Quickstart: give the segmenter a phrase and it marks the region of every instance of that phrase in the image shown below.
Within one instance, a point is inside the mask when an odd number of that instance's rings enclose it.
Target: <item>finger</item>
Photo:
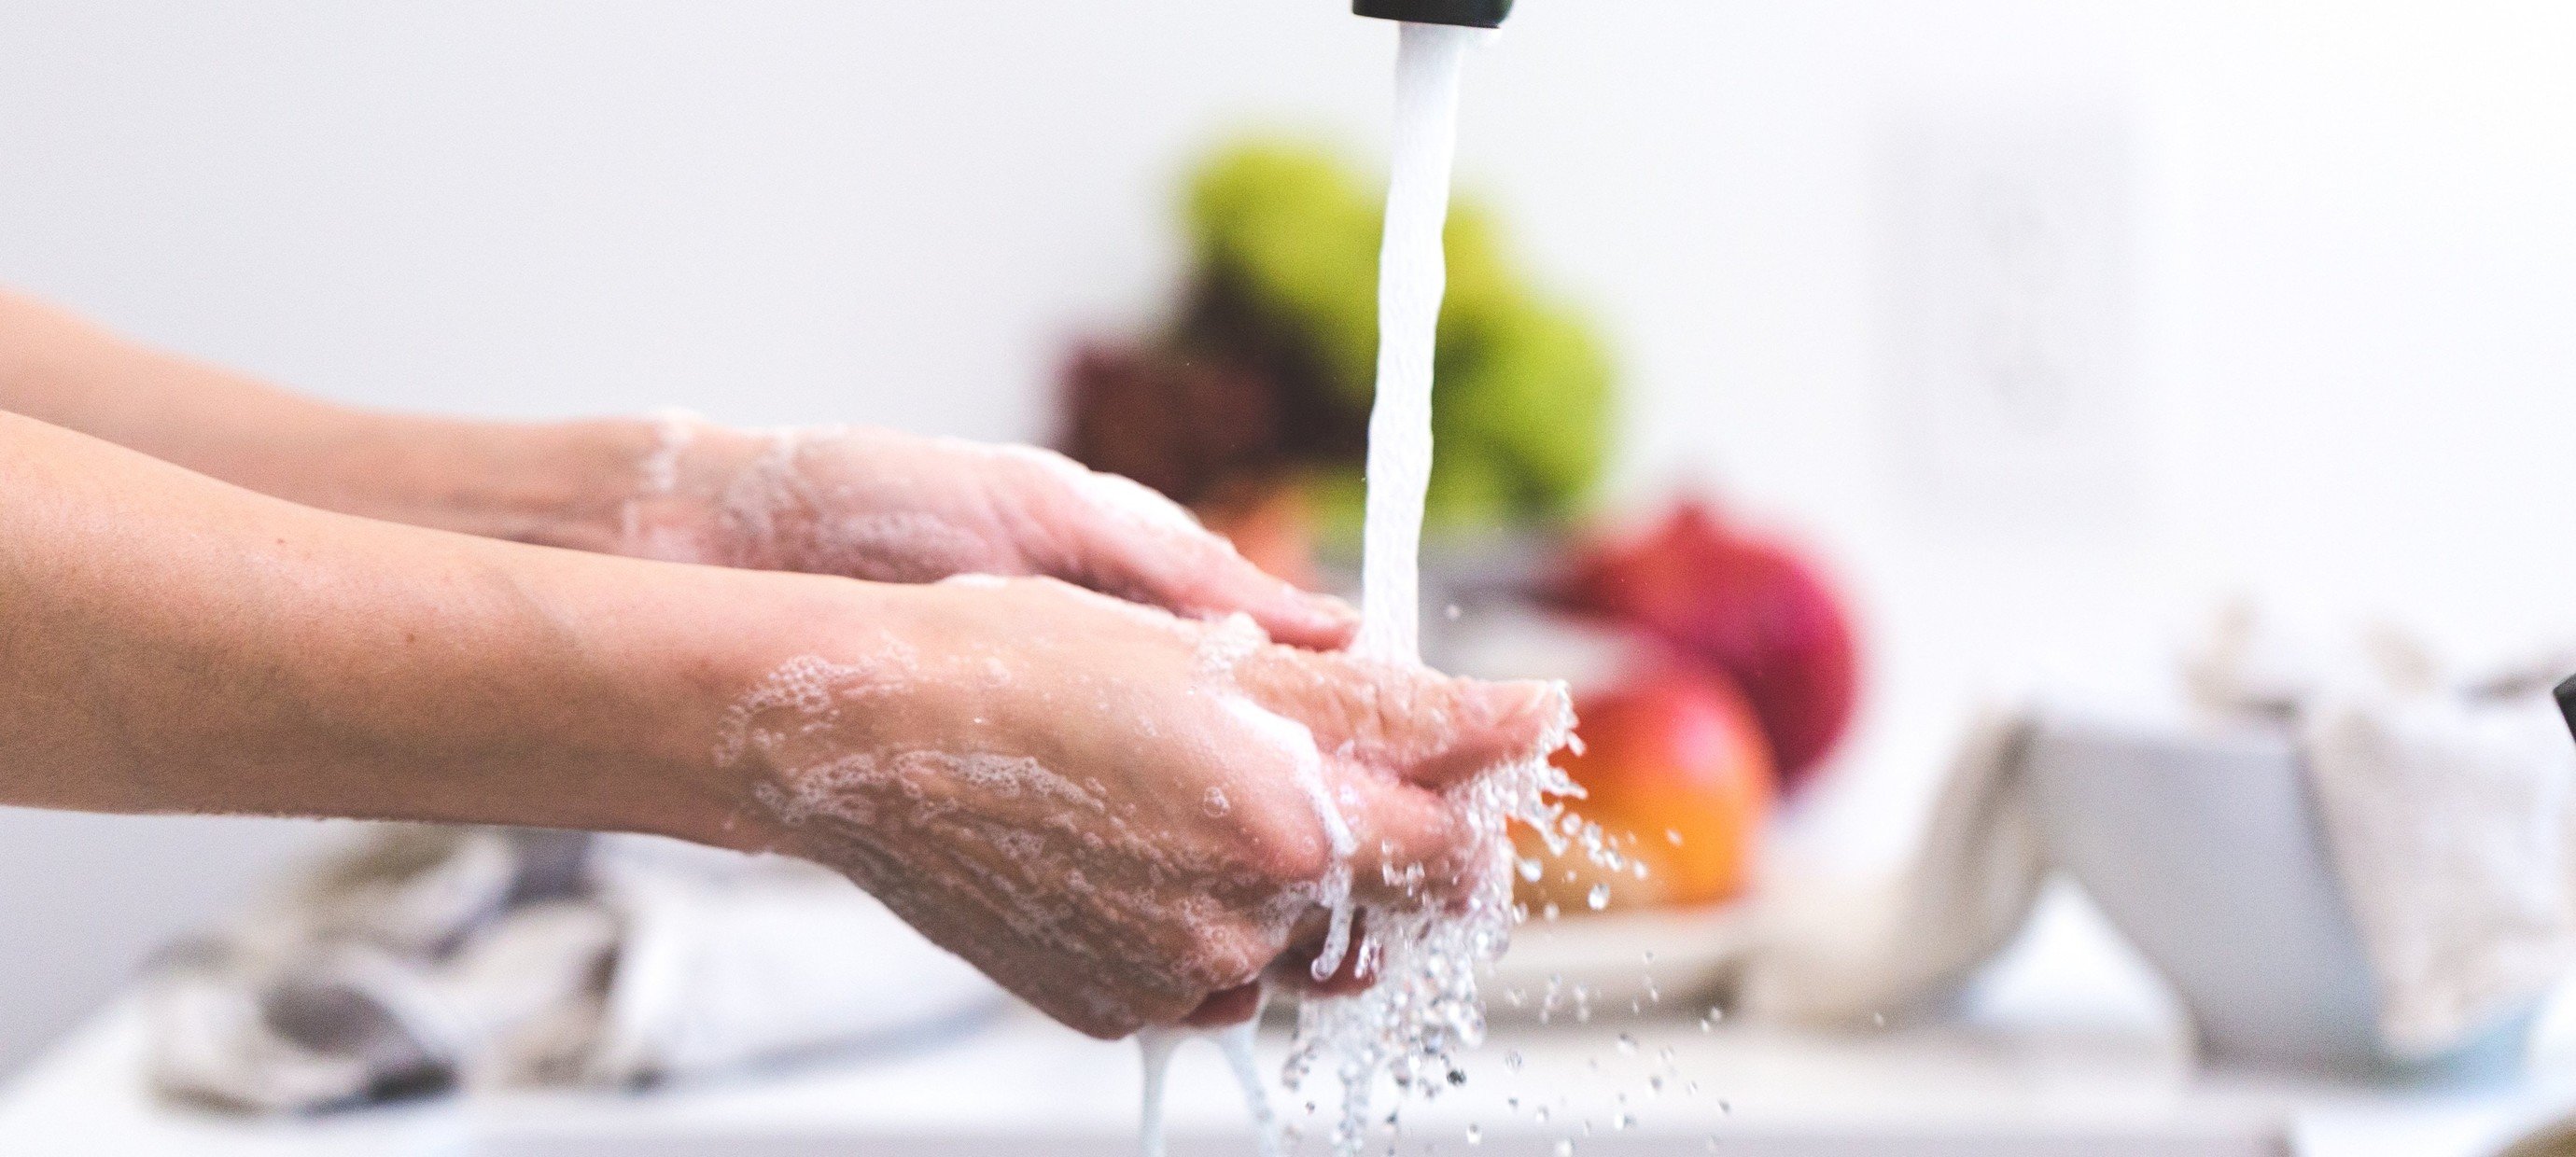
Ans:
[[[1127,587],[1133,595],[1193,617],[1221,617],[1238,613],[1249,616],[1279,643],[1314,650],[1332,650],[1348,645],[1360,625],[1357,611],[1341,599],[1304,590],[1254,566],[1222,538],[1202,530],[1182,538],[1119,532],[1096,547],[1095,566],[1108,573],[1110,583]]]
[[[1228,540],[1203,528],[1183,507],[1126,478],[1087,472],[1060,475],[1071,482],[1072,509],[1064,511],[1077,577],[1097,589],[1198,618],[1245,613],[1280,643],[1322,651],[1344,647],[1356,635],[1360,616],[1344,600],[1304,590],[1253,565]]]
[[[1359,901],[1391,910],[1405,911],[1451,906],[1464,898],[1477,880],[1478,842],[1457,805],[1432,792],[1361,769],[1351,771],[1338,794],[1354,839],[1350,863],[1353,895]]]
[[[1217,1028],[1242,1023],[1258,1015],[1263,999],[1262,984],[1258,980],[1212,994],[1184,1020],[1184,1024],[1198,1028]]]
[[[1360,626],[1359,611],[1340,598],[1305,590],[1257,568],[1223,540],[1210,534],[1194,553],[1199,557],[1171,560],[1185,565],[1182,573],[1165,576],[1160,589],[1176,611],[1199,616],[1248,615],[1277,642],[1320,652],[1349,646]]]
[[[1437,791],[1452,788],[1507,760],[1537,757],[1571,727],[1571,707],[1560,685],[1534,682],[1492,683],[1448,678],[1422,668],[1363,659],[1339,653],[1319,654],[1274,647],[1260,650],[1234,666],[1234,681],[1263,706],[1306,725],[1324,751],[1389,773],[1412,784]]]

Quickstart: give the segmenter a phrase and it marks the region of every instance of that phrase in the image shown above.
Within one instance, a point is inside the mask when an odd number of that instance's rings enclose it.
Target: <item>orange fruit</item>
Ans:
[[[1583,798],[1567,801],[1568,812],[1597,825],[1628,866],[1609,868],[1590,860],[1580,845],[1551,856],[1534,832],[1519,832],[1521,854],[1542,860],[1541,878],[1521,884],[1522,899],[1534,908],[1552,902],[1568,913],[1589,910],[1596,886],[1607,885],[1608,907],[1693,906],[1732,900],[1750,888],[1777,786],[1771,753],[1758,719],[1734,686],[1718,673],[1678,665],[1660,665],[1577,702],[1582,753],[1560,753],[1558,764],[1587,792]]]

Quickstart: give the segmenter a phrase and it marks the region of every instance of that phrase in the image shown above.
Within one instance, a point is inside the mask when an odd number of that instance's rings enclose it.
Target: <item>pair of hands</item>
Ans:
[[[1566,710],[1560,693],[1542,684],[1479,684],[1343,654],[1358,621],[1348,606],[1265,575],[1176,505],[1125,479],[1092,473],[1053,453],[861,430],[748,433],[666,418],[617,517],[614,551],[642,557],[913,584],[876,591],[876,613],[817,622],[809,643],[734,705],[716,754],[755,805],[741,843],[799,854],[846,873],[933,939],[1062,1022],[1101,1038],[1171,1023],[1221,1023],[1251,1015],[1264,971],[1299,982],[1325,931],[1326,905],[1344,882],[1363,906],[1395,910],[1445,903],[1500,866],[1498,849],[1476,846],[1448,793],[1486,768],[1536,751]],[[1323,986],[1344,990],[1368,983],[1356,951]]]

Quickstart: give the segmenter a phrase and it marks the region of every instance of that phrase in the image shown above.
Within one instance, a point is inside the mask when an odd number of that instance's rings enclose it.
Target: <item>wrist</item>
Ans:
[[[733,601],[743,612],[718,611],[693,627],[721,712],[715,728],[683,739],[703,755],[710,796],[733,801],[713,833],[690,838],[743,850],[810,854],[805,818],[817,783],[840,780],[840,772],[873,754],[950,749],[967,719],[978,728],[989,723],[984,680],[956,668],[961,648],[959,592],[936,585],[892,585],[801,574],[705,568],[707,574],[744,577],[743,590]]]
[[[796,833],[775,792],[796,773],[845,756],[899,717],[913,716],[912,703],[939,677],[906,657],[919,655],[924,588],[892,587],[833,577],[715,567],[657,567],[659,581],[611,597],[598,608],[611,644],[597,649],[603,679],[636,682],[653,690],[629,717],[633,760],[659,769],[656,791],[635,800],[641,809],[624,826],[742,851],[796,851]],[[863,703],[841,697],[857,686],[874,689]],[[655,564],[602,558],[610,569]]]
[[[599,552],[616,552],[623,541],[625,514],[644,488],[646,467],[660,439],[653,422],[641,419],[611,419],[525,424],[368,415],[345,441],[353,468],[344,474],[362,489],[336,504],[352,513],[505,540]]]

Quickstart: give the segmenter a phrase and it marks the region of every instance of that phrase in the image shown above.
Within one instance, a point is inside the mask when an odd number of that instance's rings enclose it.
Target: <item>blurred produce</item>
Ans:
[[[1247,560],[1275,576],[1308,588],[1320,583],[1314,564],[1311,500],[1303,490],[1294,486],[1249,484],[1217,493],[1200,504],[1199,511],[1207,527],[1229,538]]]
[[[1535,287],[1491,215],[1470,198],[1458,201],[1446,235],[1450,282],[1440,324],[1434,422],[1437,448],[1428,512],[1434,589],[1467,603],[1544,604],[1660,658],[1612,663],[1611,677],[1581,696],[1588,755],[1577,774],[1600,793],[1585,814],[1640,839],[1650,883],[1625,874],[1611,886],[1618,904],[1706,904],[1742,890],[1775,785],[1794,789],[1814,774],[1850,721],[1858,678],[1854,642],[1840,602],[1812,568],[1777,543],[1740,534],[1703,503],[1684,502],[1646,535],[1598,538],[1563,558],[1611,452],[1613,369],[1593,325]],[[1128,475],[1190,506],[1266,570],[1311,586],[1314,544],[1353,545],[1364,512],[1367,425],[1375,381],[1382,183],[1311,143],[1253,137],[1214,151],[1186,181],[1187,277],[1165,322],[1145,337],[1086,343],[1065,366],[1063,448],[1090,467]],[[1542,646],[1521,674],[1562,678],[1582,655]],[[1549,869],[1552,892],[1570,869],[1582,880],[1559,905],[1585,911],[1593,868],[1568,863]]]
[[[1218,151],[1190,179],[1187,212],[1193,259],[1189,282],[1166,332],[1146,341],[1084,348],[1067,366],[1065,450],[1094,468],[1126,474],[1196,507],[1271,487],[1305,490],[1325,531],[1354,540],[1363,509],[1366,426],[1375,377],[1380,188],[1322,147],[1259,139]],[[1434,532],[1556,523],[1575,512],[1602,472],[1609,450],[1612,374],[1603,344],[1583,319],[1531,287],[1507,254],[1492,219],[1470,201],[1455,206],[1447,237],[1451,276],[1439,337],[1434,429],[1439,443],[1427,514]]]
[[[1593,910],[1596,887],[1606,887],[1607,909],[1703,905],[1734,899],[1748,890],[1757,862],[1761,835],[1774,795],[1774,769],[1766,739],[1751,709],[1725,677],[1694,664],[1671,662],[1651,667],[1607,690],[1579,697],[1581,753],[1559,755],[1560,763],[1588,794],[1568,804],[1572,812],[1600,826],[1609,846],[1621,857],[1610,866],[1596,864],[1579,845],[1553,856],[1533,832],[1520,832],[1521,854],[1541,860],[1538,880],[1523,882],[1521,899],[1535,909],[1551,902],[1567,913]],[[1640,862],[1647,870],[1641,877],[1629,866]]]
[[[1650,631],[1683,654],[1730,676],[1762,723],[1786,788],[1794,791],[1813,775],[1847,729],[1856,705],[1859,672],[1856,643],[1842,602],[1814,568],[1778,542],[1741,533],[1706,502],[1687,498],[1643,535],[1597,543],[1581,551],[1553,589],[1554,598],[1568,610],[1609,617]]]
[[[1228,487],[1239,488],[1284,475],[1293,458],[1284,399],[1268,377],[1231,360],[1216,357],[1192,358],[1156,346],[1095,343],[1078,349],[1064,371],[1070,422],[1067,451],[1091,467],[1127,476],[1190,506],[1203,506]]]

